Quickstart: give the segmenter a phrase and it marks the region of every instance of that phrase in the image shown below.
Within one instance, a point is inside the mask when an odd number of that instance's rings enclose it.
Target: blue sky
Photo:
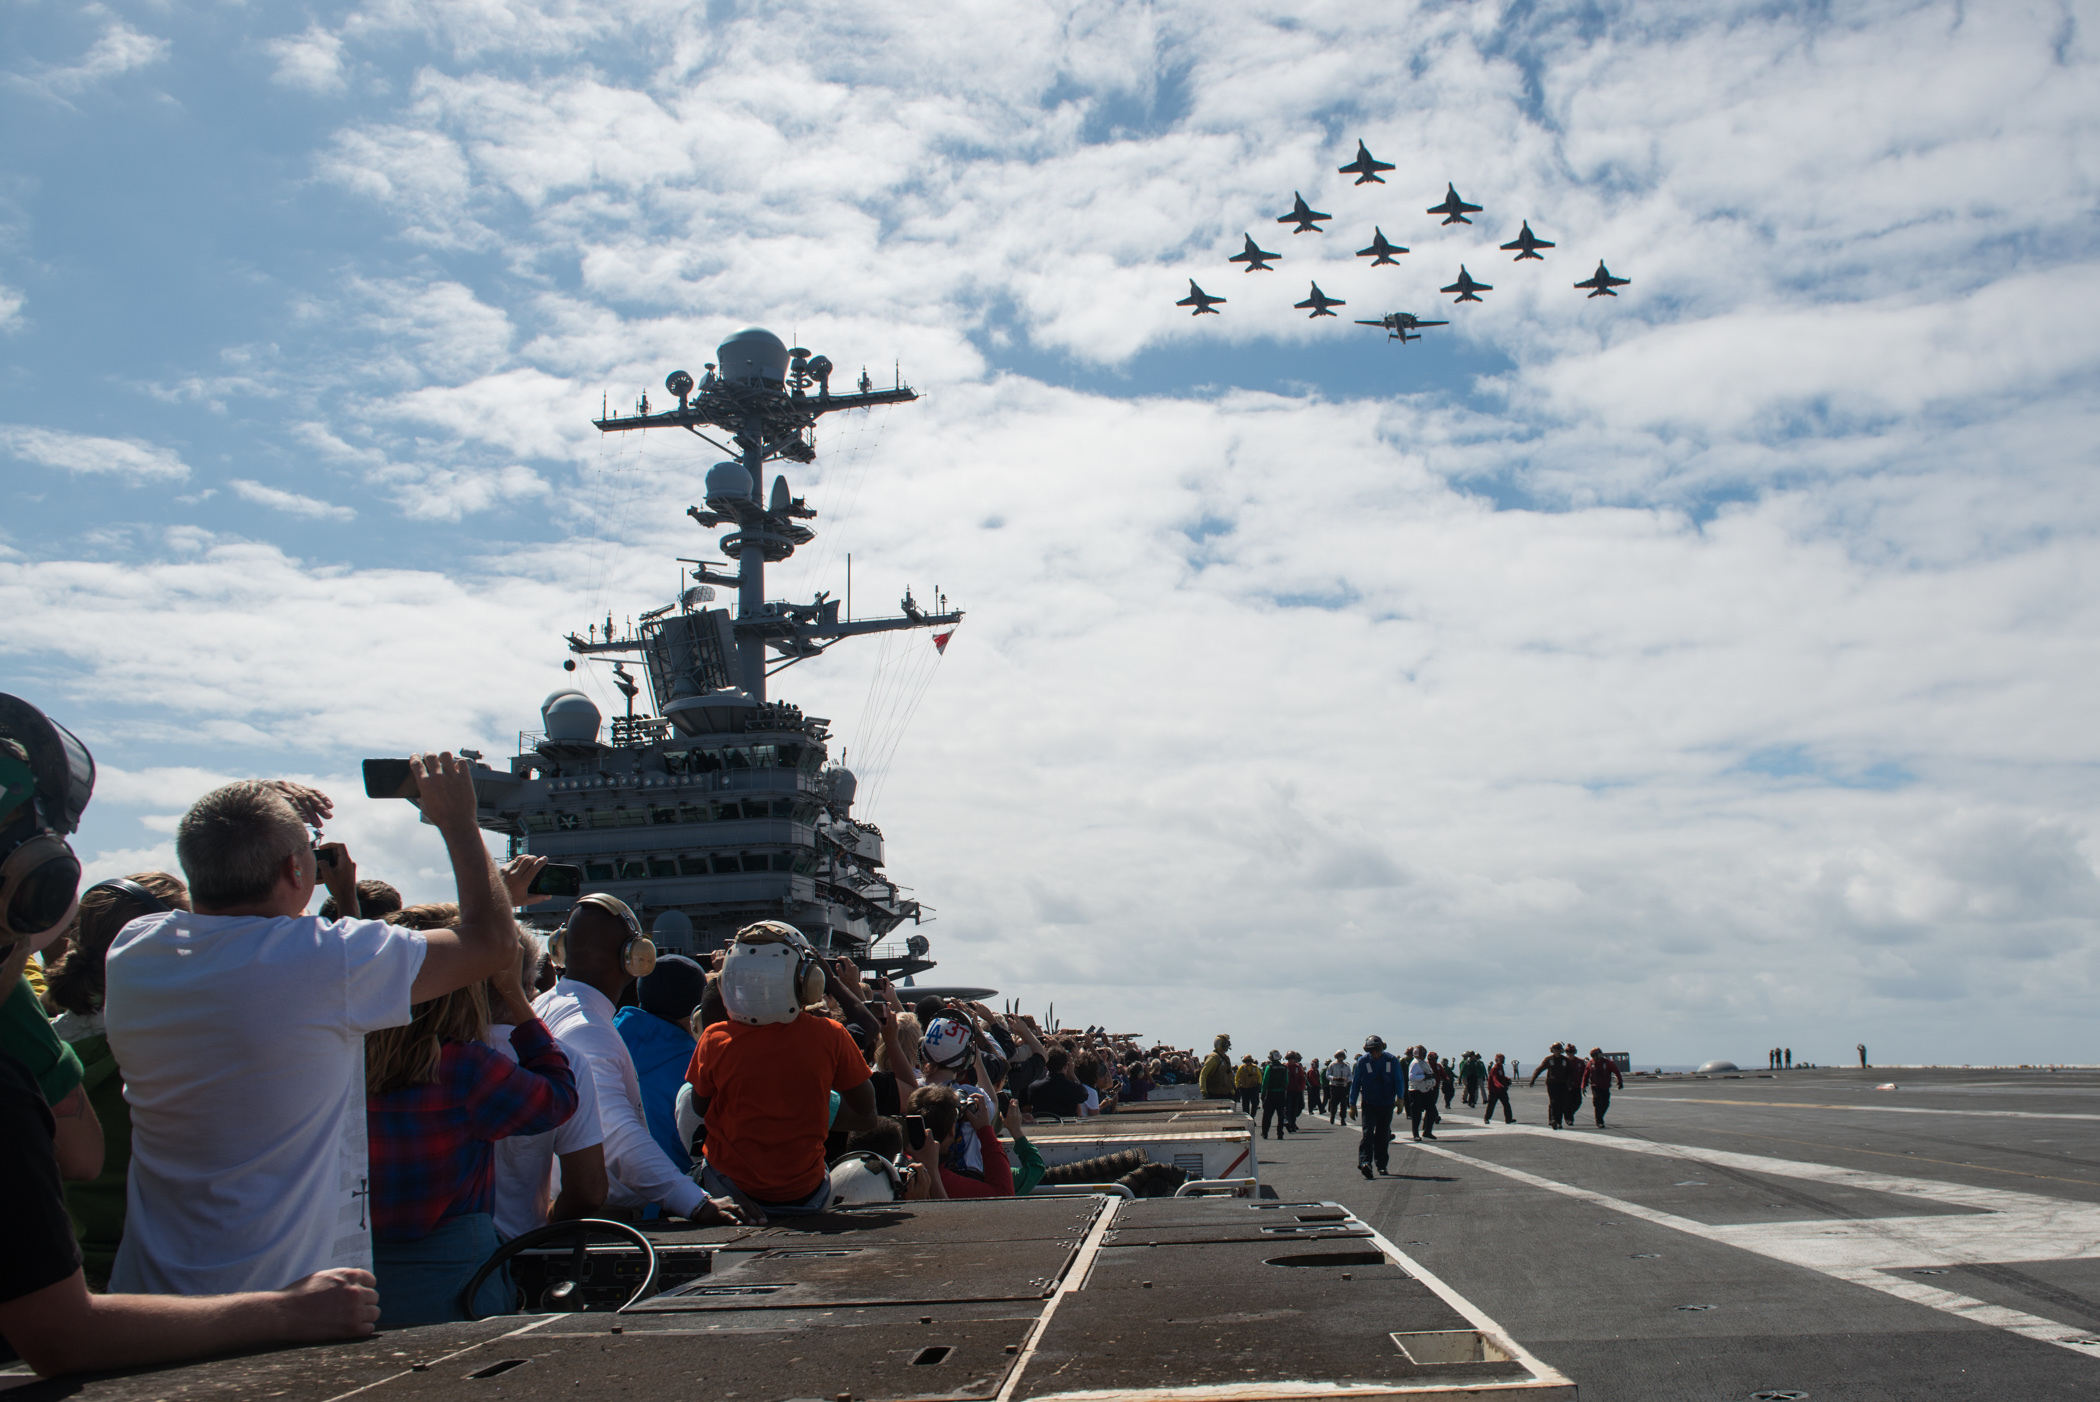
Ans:
[[[559,632],[657,605],[707,539],[682,516],[712,455],[692,442],[603,442],[587,422],[757,322],[884,380],[898,362],[924,401],[827,428],[807,490],[823,534],[774,579],[783,596],[841,589],[849,551],[862,609],[938,585],[972,612],[909,730],[886,748],[878,716],[909,657],[871,644],[783,678],[868,763],[896,874],[941,914],[928,931],[953,974],[1141,1026],[1198,1041],[1225,1025],[1264,1045],[1387,1037],[1524,1052],[1561,1036],[1619,1041],[1653,1062],[1875,1047],[1942,1056],[1953,1018],[1976,1059],[2079,1059],[2095,978],[2093,481],[2100,304],[2091,9],[2075,5],[1240,5],[986,4],[925,16],[790,5],[378,0],[337,5],[15,4],[0,18],[0,420],[0,676],[79,728],[106,768],[82,843],[98,872],[166,864],[173,815],[218,777],[296,772],[350,793],[357,758],[435,742],[506,750],[562,676]],[[356,800],[339,820],[370,868],[437,895],[439,851],[400,813]],[[1348,321],[1393,309],[1454,321],[1404,348]],[[1362,188],[1336,172],[1361,139],[1398,169]],[[1336,218],[1320,236],[1276,225],[1294,190]],[[1423,213],[1451,181],[1485,212],[1450,228]],[[1497,288],[1477,307],[1436,295],[1461,263]],[[1556,246],[1541,264],[1496,251],[1524,219]],[[1286,256],[1275,274],[1228,265],[1244,231]],[[1290,310],[1310,279],[1349,302],[1338,322]],[[1412,251],[1388,269],[1352,257],[1375,225]],[[1633,282],[1616,301],[1573,291],[1601,258]],[[1216,318],[1174,308],[1190,278],[1231,299]]]

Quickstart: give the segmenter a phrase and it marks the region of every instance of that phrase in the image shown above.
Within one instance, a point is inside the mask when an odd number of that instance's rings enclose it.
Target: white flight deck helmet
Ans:
[[[783,1024],[797,1019],[806,1004],[817,1002],[823,995],[825,984],[822,964],[799,930],[780,921],[760,921],[739,930],[725,955],[720,977],[724,1008],[731,1020],[750,1025]]]
[[[883,1203],[899,1200],[904,1196],[905,1188],[899,1168],[887,1159],[868,1151],[858,1151],[841,1157],[829,1170],[834,1204]]]

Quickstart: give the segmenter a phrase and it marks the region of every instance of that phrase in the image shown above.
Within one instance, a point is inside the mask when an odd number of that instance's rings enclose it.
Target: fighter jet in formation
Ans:
[[[1457,293],[1456,302],[1483,301],[1476,293],[1492,289],[1492,285],[1478,282],[1471,278],[1463,264],[1457,281],[1439,290],[1444,293]]]
[[[1294,191],[1294,206],[1291,212],[1276,219],[1277,223],[1296,223],[1291,231],[1295,234],[1309,231],[1325,233],[1318,226],[1318,221],[1330,220],[1332,215],[1312,210],[1299,193]]]
[[[1448,321],[1419,319],[1415,314],[1404,312],[1394,312],[1376,320],[1358,320],[1356,324],[1383,328],[1388,331],[1390,340],[1397,340],[1403,343],[1422,339],[1421,334],[1409,334],[1424,327],[1449,325]]]
[[[1207,294],[1191,279],[1189,284],[1190,290],[1189,296],[1176,302],[1177,306],[1193,307],[1192,316],[1199,316],[1203,314],[1217,314],[1214,304],[1224,303],[1227,299]]]
[[[1525,220],[1519,236],[1514,240],[1499,246],[1502,251],[1518,250],[1515,261],[1522,261],[1527,258],[1537,259],[1544,262],[1543,255],[1535,251],[1542,248],[1552,248],[1557,246],[1553,242],[1538,239],[1529,228],[1528,220]]]
[[[1613,288],[1630,284],[1630,280],[1610,275],[1604,263],[1600,260],[1596,271],[1591,278],[1572,284],[1577,289],[1594,289],[1589,292],[1590,299],[1600,296],[1617,296]]]
[[[1291,212],[1275,217],[1277,223],[1291,226],[1292,233],[1325,232],[1322,224],[1334,216],[1310,207],[1301,193],[1295,190]],[[1386,183],[1381,173],[1394,170],[1394,164],[1377,160],[1360,137],[1354,161],[1338,168],[1340,173],[1357,176],[1353,184]],[[1526,218],[1515,239],[1498,246],[1501,251],[1515,253],[1514,262],[1529,260],[1546,261],[1542,251],[1557,248],[1555,242],[1537,237]],[[1393,313],[1375,321],[1358,321],[1362,325],[1384,327],[1391,338],[1404,342],[1421,339],[1416,328],[1450,324],[1442,321],[1421,321],[1411,313]],[[1442,216],[1442,225],[1474,222],[1467,216],[1484,211],[1482,206],[1463,200],[1452,181],[1447,181],[1446,195],[1441,203],[1428,208],[1427,213]],[[1280,254],[1259,248],[1249,233],[1243,233],[1243,249],[1226,260],[1243,266],[1244,272],[1273,271]],[[1354,256],[1371,259],[1371,267],[1394,264],[1410,250],[1387,239],[1381,226],[1374,226],[1373,241]],[[1462,263],[1457,280],[1440,291],[1455,296],[1455,302],[1484,302],[1481,294],[1494,288],[1474,279]],[[1613,289],[1630,284],[1630,279],[1613,277],[1601,260],[1593,277],[1573,285],[1594,297],[1618,295]],[[1329,297],[1313,282],[1307,299],[1293,305],[1315,317],[1336,315],[1329,308],[1347,305],[1343,300]],[[1212,314],[1226,299],[1208,295],[1191,279],[1188,296],[1175,305],[1192,308],[1192,315]]]
[[[1336,315],[1328,308],[1347,304],[1344,300],[1329,297],[1320,290],[1315,281],[1311,286],[1310,298],[1293,305],[1295,309],[1311,309],[1310,318],[1317,318],[1323,316],[1332,317]]]
[[[1382,233],[1382,228],[1374,228],[1374,239],[1372,245],[1357,252],[1356,257],[1373,257],[1372,267],[1387,264],[1395,264],[1396,260],[1392,255],[1405,253],[1409,251],[1406,247],[1391,244]]]
[[[1470,212],[1480,212],[1482,207],[1462,200],[1455,190],[1455,185],[1447,181],[1447,197],[1441,204],[1427,208],[1426,213],[1446,215],[1441,224],[1447,225],[1460,222],[1471,224],[1471,220],[1466,217]]]
[[[1227,261],[1247,264],[1245,271],[1273,271],[1269,261],[1278,258],[1279,254],[1259,249],[1249,234],[1243,234],[1244,247],[1242,252],[1231,256]]]
[[[1377,172],[1395,169],[1392,164],[1376,161],[1360,138],[1356,159],[1351,163],[1340,167],[1338,173],[1357,174],[1356,185],[1367,183],[1386,183]]]

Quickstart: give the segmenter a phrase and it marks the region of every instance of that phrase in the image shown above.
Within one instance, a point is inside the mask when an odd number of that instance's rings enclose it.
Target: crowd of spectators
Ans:
[[[177,825],[181,876],[147,871],[90,886],[58,929],[0,926],[0,1184],[15,1218],[0,1275],[0,1336],[40,1374],[118,1367],[275,1343],[355,1337],[388,1327],[507,1312],[518,1304],[508,1273],[493,1271],[469,1303],[464,1286],[500,1244],[545,1224],[581,1218],[752,1223],[858,1201],[1010,1196],[1035,1190],[1047,1171],[1027,1132],[1037,1121],[1107,1114],[1200,1075],[1191,1053],[1093,1029],[1062,1031],[1014,1011],[926,997],[812,949],[792,927],[761,921],[703,960],[655,953],[632,910],[608,894],[583,897],[549,940],[524,923],[541,857],[496,864],[478,831],[469,765],[447,754],[412,760],[423,814],[446,843],[457,899],[406,906],[392,885],[360,876],[345,844],[320,840],[330,799],[290,781],[239,781],[201,796]],[[45,827],[31,754],[0,734],[0,857]]]

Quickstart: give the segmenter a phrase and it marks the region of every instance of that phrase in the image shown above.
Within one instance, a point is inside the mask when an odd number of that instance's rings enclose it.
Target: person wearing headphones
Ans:
[[[70,949],[50,973],[48,998],[63,1011],[51,1022],[51,1031],[78,1055],[84,1072],[82,1087],[101,1126],[104,1150],[101,1173],[93,1179],[66,1185],[66,1202],[83,1255],[83,1266],[90,1289],[105,1290],[123,1234],[131,1137],[130,1113],[124,1099],[122,1072],[108,1042],[103,1010],[107,950],[119,932],[133,919],[189,906],[185,883],[168,872],[152,871],[101,881],[83,891]]]
[[[714,1199],[672,1161],[650,1132],[633,1057],[616,1026],[616,1011],[632,984],[655,968],[656,952],[630,907],[609,893],[590,893],[579,898],[548,950],[562,976],[532,1004],[535,1014],[547,1025],[578,1072],[591,1077],[598,1107],[607,1190],[603,1215],[641,1220],[662,1214],[706,1224],[745,1220],[733,1202]]]
[[[700,1177],[709,1191],[733,1200],[753,1220],[823,1211],[830,1204],[832,1187],[825,1160],[825,1141],[832,1128],[853,1133],[877,1127],[876,1100],[868,1062],[843,1025],[811,1009],[837,980],[799,931],[781,921],[759,921],[738,931],[719,974],[727,1018],[704,1029],[687,1070],[693,1110],[707,1126]]]
[[[1401,1096],[1405,1073],[1398,1058],[1389,1053],[1382,1038],[1374,1034],[1364,1042],[1364,1055],[1356,1061],[1349,1092],[1349,1105],[1361,1111],[1362,1136],[1359,1148],[1359,1170],[1366,1179],[1372,1178],[1374,1162],[1378,1175],[1387,1173],[1395,1103]]]

